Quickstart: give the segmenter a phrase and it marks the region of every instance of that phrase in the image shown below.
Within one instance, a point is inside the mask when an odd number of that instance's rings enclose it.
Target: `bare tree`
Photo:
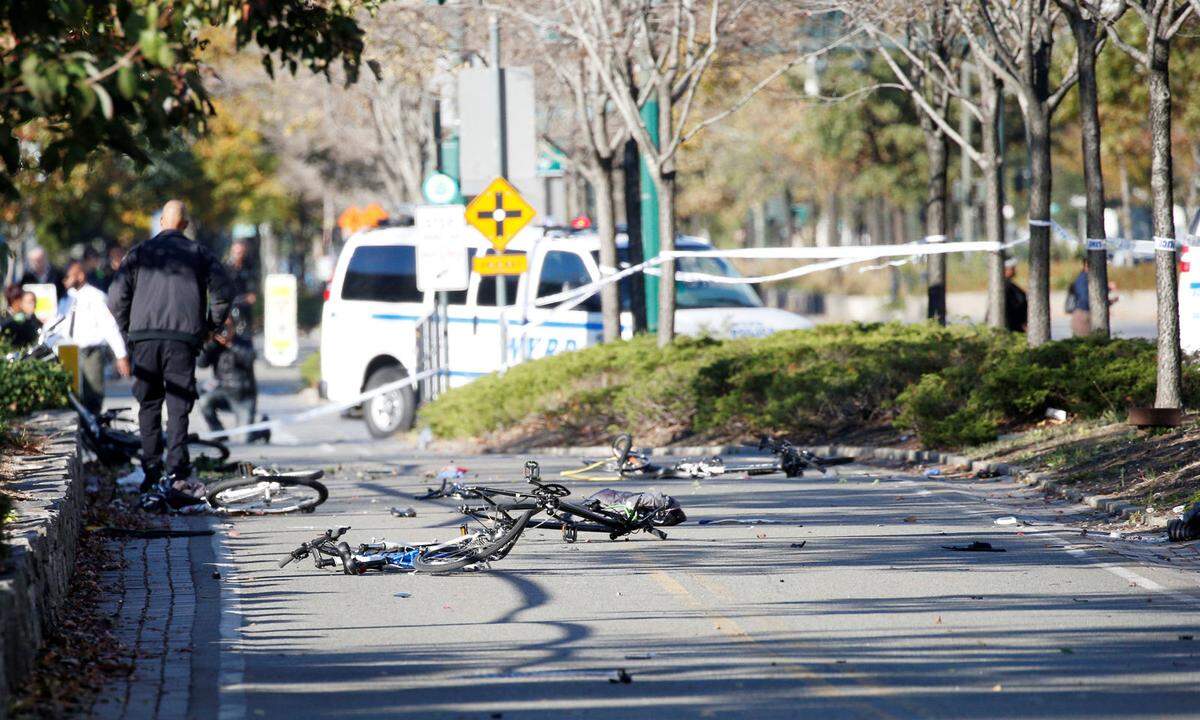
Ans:
[[[1151,137],[1151,171],[1152,219],[1156,250],[1157,340],[1158,347],[1156,407],[1179,408],[1182,401],[1181,357],[1179,328],[1178,280],[1176,272],[1178,253],[1176,248],[1173,212],[1174,203],[1171,107],[1172,103],[1169,62],[1171,42],[1195,11],[1200,13],[1200,0],[1185,2],[1178,0],[1123,0],[1122,5],[1140,20],[1146,32],[1144,46],[1140,48],[1125,40],[1112,24],[1107,25],[1107,34],[1113,43],[1135,60],[1146,71],[1149,94],[1148,118]]]
[[[793,3],[770,3],[765,0],[680,0],[676,2],[651,3],[644,0],[550,0],[546,2],[520,2],[489,6],[571,37],[582,48],[631,138],[636,142],[659,197],[659,230],[662,253],[673,251],[676,232],[675,201],[676,157],[680,147],[705,129],[730,115],[805,56],[791,56],[744,92],[722,104],[722,109],[699,121],[692,118],[702,81],[723,50],[733,49],[737,33],[751,28],[777,30],[781,24],[765,20],[793,10]],[[669,256],[661,265],[658,334],[660,346],[669,343],[674,335],[675,297],[674,262]],[[639,110],[650,100],[657,102],[657,142]]]
[[[600,245],[600,263],[603,273],[614,272],[617,266],[615,191],[614,169],[618,150],[622,149],[629,136],[624,124],[613,116],[613,104],[596,68],[576,46],[565,52],[547,53],[545,59],[572,102],[574,143],[555,142],[574,163],[595,193],[596,228]],[[609,283],[601,288],[601,303],[604,342],[620,339],[620,302],[617,284]],[[579,152],[573,152],[562,145],[575,146]]]
[[[1103,18],[1099,4],[1086,0],[1055,0],[1064,13],[1075,39],[1076,51],[1076,65],[1078,69],[1080,125],[1086,203],[1085,218],[1088,266],[1088,293],[1092,331],[1108,337],[1110,332],[1106,234],[1104,223],[1104,202],[1105,195],[1101,159],[1101,131],[1099,115],[1096,70],[1096,58],[1103,40]]]
[[[1074,69],[1053,88],[1051,83],[1052,55],[1060,13],[1052,0],[1017,0],[997,4],[986,0],[960,0],[954,7],[964,27],[964,35],[977,61],[1002,81],[1016,95],[1024,117],[1030,161],[1030,257],[1028,341],[1031,346],[1041,345],[1050,339],[1049,273],[1051,222],[1050,214],[1052,181],[1050,123],[1053,114],[1078,77]]]
[[[865,28],[878,42],[903,46],[902,55],[912,59],[901,66],[891,54],[890,47],[879,47],[880,51],[918,108],[918,117],[924,140],[928,168],[924,214],[926,240],[941,243],[948,239],[948,197],[947,176],[949,164],[950,139],[943,128],[950,116],[951,88],[944,79],[947,74],[955,72],[961,58],[951,51],[958,37],[957,24],[946,0],[929,0],[924,2],[888,4],[854,2],[850,7],[853,14],[865,20]],[[942,324],[946,323],[946,255],[933,254],[928,257],[927,317]],[[886,35],[879,29],[885,27],[891,28]],[[941,118],[943,123],[934,120],[934,116]]]
[[[1001,110],[1001,81],[977,55],[991,52],[981,45],[970,47],[980,78],[977,93],[970,86],[970,64],[965,73],[960,66],[966,59],[947,52],[947,48],[961,42],[961,33],[971,31],[946,16],[947,6],[942,0],[929,0],[915,5],[887,5],[855,3],[851,12],[875,42],[875,46],[902,87],[908,91],[925,121],[936,127],[942,137],[951,139],[981,171],[984,182],[985,237],[998,248],[989,254],[987,318],[994,327],[1005,327],[1004,229],[1002,177],[1003,159],[998,127]],[[979,143],[959,132],[952,125],[950,97],[957,101],[960,113],[969,114],[981,123]],[[944,178],[938,182],[933,167],[937,165],[931,157],[930,196],[939,185],[944,189]],[[927,233],[935,234],[927,218]],[[928,140],[932,134],[923,126]]]

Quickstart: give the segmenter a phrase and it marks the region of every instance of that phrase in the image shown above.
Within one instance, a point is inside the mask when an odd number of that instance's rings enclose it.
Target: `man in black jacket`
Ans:
[[[211,251],[182,234],[188,223],[184,203],[172,199],[162,209],[159,234],[133,248],[125,258],[109,289],[109,305],[130,345],[134,379],[133,392],[139,403],[139,425],[143,449],[144,490],[158,483],[162,474],[162,407],[165,399],[168,413],[167,438],[167,469],[174,480],[186,480],[192,473],[187,449],[188,417],[196,397],[195,369],[197,352],[216,328],[223,327],[232,301],[230,283],[223,267]]]

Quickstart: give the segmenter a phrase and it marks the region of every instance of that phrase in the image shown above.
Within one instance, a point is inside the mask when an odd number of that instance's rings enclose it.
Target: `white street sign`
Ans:
[[[30,283],[22,286],[23,291],[32,292],[35,296],[35,315],[43,324],[47,324],[57,316],[59,300],[56,285],[49,283]]]
[[[297,306],[297,284],[295,276],[288,274],[268,274],[265,279],[264,322],[264,357],[273,366],[287,366],[296,361],[298,354]]]
[[[467,289],[469,282],[468,253],[464,235],[468,230],[464,217],[464,205],[419,206],[415,213],[415,224],[420,236],[416,254],[417,287],[422,291],[461,291]]]

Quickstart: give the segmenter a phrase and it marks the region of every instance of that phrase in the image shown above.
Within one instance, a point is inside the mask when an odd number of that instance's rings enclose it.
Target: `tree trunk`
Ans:
[[[634,265],[640,264],[644,259],[641,231],[640,174],[640,156],[635,139],[628,139],[625,144],[622,168],[626,228],[629,264]],[[631,311],[634,333],[646,332],[647,328],[645,297],[645,285],[641,275],[634,275],[629,283],[631,300]]]
[[[1151,137],[1151,178],[1153,229],[1156,246],[1156,275],[1158,350],[1156,407],[1163,408],[1181,407],[1181,357],[1179,327],[1177,252],[1174,248],[1173,187],[1171,145],[1171,93],[1169,81],[1169,41],[1151,39],[1148,53],[1150,62],[1148,79],[1149,101],[1149,121]],[[1170,238],[1170,248],[1165,247]]]
[[[676,264],[674,258],[667,258],[660,266],[662,273],[659,289],[658,343],[660,347],[668,344],[674,339],[675,317],[675,270]],[[654,179],[659,201],[660,253],[665,254],[674,251],[675,236],[674,197],[676,183],[674,171],[663,173]]]
[[[927,113],[921,113],[921,124],[924,135],[927,158],[929,167],[925,208],[925,232],[927,241],[945,243],[948,239],[947,204],[947,171],[949,155],[948,138],[929,117]],[[946,324],[946,254],[934,254],[928,256],[927,317],[942,325]]]
[[[674,158],[668,158],[660,163],[653,174],[659,198],[660,253],[665,254],[674,251],[676,228],[674,197],[676,183]],[[662,348],[673,341],[675,333],[675,260],[668,257],[660,266],[662,270],[660,287],[658,334],[658,345]],[[658,88],[659,114],[660,133],[671,133],[673,126],[673,100],[670,87]]]
[[[613,157],[597,157],[598,172],[594,185],[599,246],[600,266],[602,276],[616,272],[618,263],[616,241],[613,166]],[[612,342],[620,339],[620,307],[618,286],[615,282],[602,287],[600,292],[602,312],[604,342]]]
[[[1118,155],[1118,165],[1121,201],[1120,214],[1121,231],[1123,239],[1130,240],[1134,239],[1132,215],[1132,190],[1130,181],[1127,161],[1123,155]]]
[[[1104,221],[1104,185],[1101,161],[1101,131],[1098,113],[1095,55],[1097,28],[1096,22],[1081,15],[1068,13],[1076,44],[1078,60],[1078,87],[1080,108],[1081,140],[1086,200],[1085,240],[1088,247],[1088,290],[1092,332],[1108,337],[1110,333],[1110,324],[1108,298],[1107,251]]]
[[[1032,347],[1036,347],[1050,340],[1049,269],[1050,228],[1047,224],[1050,219],[1051,187],[1051,150],[1049,118],[1043,102],[1030,102],[1026,119],[1031,169],[1030,198],[1030,242],[1030,250],[1028,299],[1029,315],[1027,330],[1027,342]]]
[[[839,205],[839,197],[836,186],[828,186],[820,206],[820,213],[815,234],[815,245],[822,247],[832,247],[837,245],[838,227],[840,210]]]
[[[986,118],[981,124],[981,148],[985,163],[981,168],[984,190],[984,225],[987,241],[1002,246],[1004,242],[1003,189],[1003,158],[1000,153],[999,125],[1001,106],[999,101],[1001,89],[994,77],[981,78],[981,100]],[[988,285],[987,318],[990,325],[997,328],[1005,328],[1005,284],[1004,269],[1006,252],[1002,249],[989,253],[988,262]]]

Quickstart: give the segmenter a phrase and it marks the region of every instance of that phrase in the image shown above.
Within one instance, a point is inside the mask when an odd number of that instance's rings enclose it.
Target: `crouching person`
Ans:
[[[225,429],[217,413],[224,411],[234,414],[236,427],[252,424],[256,419],[257,387],[254,369],[255,351],[252,342],[244,330],[240,310],[235,308],[227,321],[223,332],[217,334],[204,346],[198,359],[198,367],[212,367],[215,386],[202,395],[199,402],[201,412],[210,430],[219,431]],[[269,430],[250,433],[248,437],[238,437],[239,441],[255,442],[259,441],[268,442],[270,435]]]

